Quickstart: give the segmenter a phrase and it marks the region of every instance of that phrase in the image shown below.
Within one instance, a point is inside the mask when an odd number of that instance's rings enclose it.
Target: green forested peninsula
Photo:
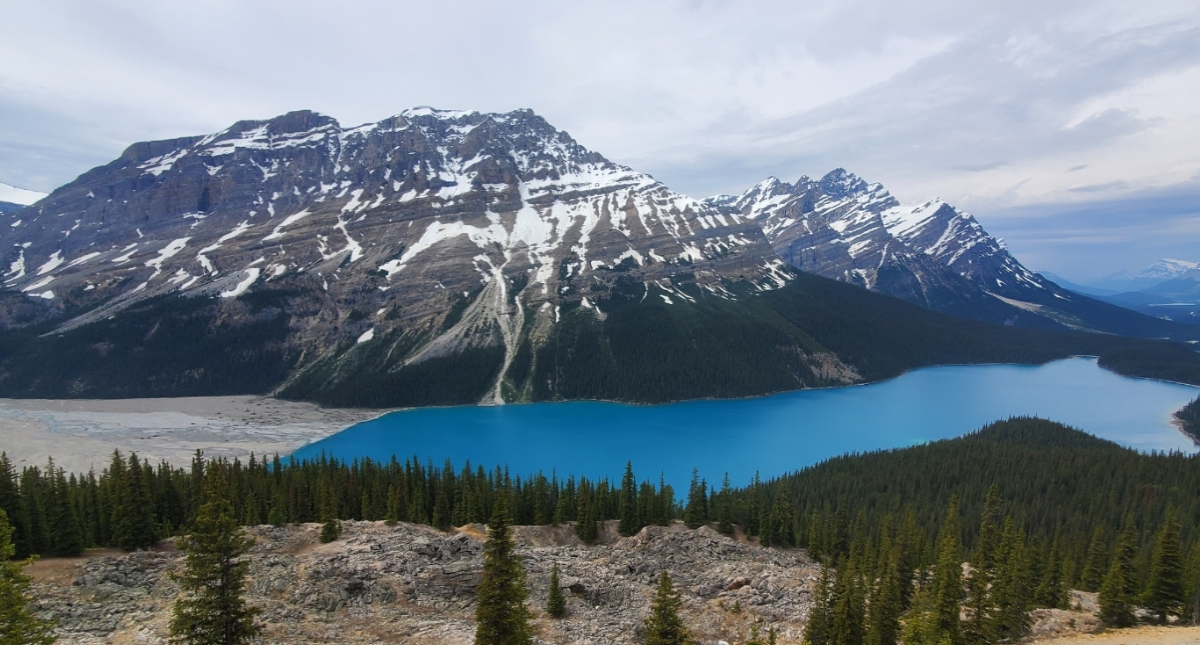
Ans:
[[[1195,441],[1200,445],[1200,397],[1199,397],[1180,410],[1176,412],[1176,417],[1179,421],[1184,432],[1190,436]]]

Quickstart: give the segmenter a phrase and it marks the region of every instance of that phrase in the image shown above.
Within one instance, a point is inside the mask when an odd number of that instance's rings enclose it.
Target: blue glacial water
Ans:
[[[542,403],[485,407],[426,408],[390,413],[304,447],[294,453],[299,459],[326,453],[339,458],[407,459],[414,456],[440,465],[449,457],[459,469],[465,460],[490,468],[506,464],[514,475],[541,471],[619,479],[626,461],[632,461],[637,478],[657,480],[661,472],[677,491],[685,489],[694,467],[710,482],[718,482],[726,471],[735,485],[745,484],[758,470],[764,478],[780,475],[840,454],[909,446],[968,433],[994,420],[1020,415],[1034,415],[1055,420],[1139,450],[1196,452],[1196,446],[1170,423],[1172,413],[1196,397],[1200,389],[1191,386],[1123,377],[1098,367],[1094,359],[1074,358],[1037,366],[997,365],[932,367],[913,371],[892,380],[868,385],[793,392],[752,399],[695,401],[651,406],[596,402]]]

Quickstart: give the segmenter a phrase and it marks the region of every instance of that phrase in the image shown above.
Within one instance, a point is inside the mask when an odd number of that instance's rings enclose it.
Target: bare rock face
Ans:
[[[92,170],[14,217],[24,221],[0,232],[0,248],[6,249],[5,286],[48,299],[83,304],[129,302],[172,291],[229,298],[272,284],[316,287],[346,312],[358,306],[380,328],[422,320],[447,309],[459,294],[495,290],[501,302],[512,288],[526,309],[579,300],[611,283],[618,265],[648,284],[663,280],[684,265],[697,274],[699,283],[717,289],[723,276],[771,284],[773,257],[756,225],[739,217],[728,218],[644,175],[605,160],[528,110],[489,115],[418,108],[377,123],[346,129],[327,116],[299,111],[266,121],[242,121],[215,135],[134,144],[114,163]],[[376,310],[399,312],[388,324]],[[95,314],[71,320],[66,327],[96,319]]]
[[[0,264],[4,289],[40,306],[40,318],[17,305],[0,307],[0,329],[58,317],[54,332],[62,334],[182,296],[208,301],[202,334],[234,336],[249,325],[280,320],[285,332],[243,332],[279,343],[280,369],[306,377],[305,393],[338,382],[346,371],[364,370],[359,359],[384,357],[369,369],[390,373],[451,357],[489,364],[484,402],[512,401],[529,383],[503,382],[523,343],[535,354],[564,316],[582,306],[586,317],[607,320],[602,303],[613,297],[682,305],[704,297],[724,300],[785,285],[791,275],[755,222],[676,193],[651,177],[605,160],[528,110],[491,114],[416,108],[373,124],[345,129],[330,117],[302,110],[264,121],[243,121],[212,135],[133,144],[114,162],[92,170],[29,207],[6,215],[0,230]]]
[[[668,527],[648,527],[638,535],[591,547],[579,544],[570,527],[517,527],[515,533],[525,570],[538,643],[639,643],[659,572],[668,571],[683,596],[685,622],[702,643],[744,641],[753,622],[774,626],[782,643],[799,643],[819,569],[801,551],[765,549],[725,537],[706,527],[691,532],[678,523]],[[257,540],[251,560],[249,601],[264,609],[265,643],[345,642],[350,643],[472,643],[474,634],[474,602],[482,571],[481,538],[478,525],[449,535],[423,526],[346,521],[342,539],[326,545],[317,543],[318,526],[252,528]],[[59,642],[66,644],[114,642],[165,643],[171,604],[180,590],[167,574],[182,564],[176,552],[142,552],[81,560],[73,568],[73,576],[37,580],[40,615],[58,620]],[[568,597],[568,616],[556,621],[543,613],[551,569],[558,564],[561,584]]]

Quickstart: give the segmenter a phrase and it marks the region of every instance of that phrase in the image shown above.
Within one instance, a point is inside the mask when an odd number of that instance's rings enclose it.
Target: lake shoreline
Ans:
[[[107,467],[113,450],[136,451],[140,457],[181,466],[189,463],[197,449],[212,457],[247,459],[251,454],[269,457],[275,454],[286,456],[356,425],[398,412],[434,409],[470,409],[502,406],[473,405],[412,408],[334,408],[258,395],[137,399],[0,399],[0,448],[18,469],[30,465],[44,466],[51,456],[64,471],[82,473]],[[936,365],[915,368],[888,379],[843,385],[782,391],[741,397],[692,399],[655,403],[583,399],[566,401],[506,403],[503,407],[550,403],[604,403],[643,409],[691,402],[748,401],[804,392],[848,391],[862,386],[883,385],[922,370],[952,367],[1014,366],[1034,368],[1058,361],[1084,358],[1095,364],[1095,356],[1076,356],[1040,364],[1004,363]],[[1200,447],[1200,443],[1178,424],[1173,424],[1180,434]],[[1126,376],[1096,365],[1101,370],[1134,379],[1156,381],[1144,377]]]

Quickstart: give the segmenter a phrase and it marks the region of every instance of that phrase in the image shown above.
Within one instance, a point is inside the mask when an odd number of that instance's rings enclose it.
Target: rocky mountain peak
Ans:
[[[413,364],[488,348],[503,348],[502,373],[531,333],[543,338],[568,308],[581,307],[600,321],[613,294],[671,304],[693,302],[700,296],[734,300],[733,283],[758,291],[784,286],[790,275],[755,223],[672,191],[652,177],[606,160],[527,109],[500,114],[415,108],[377,122],[346,129],[330,117],[307,110],[265,120],[241,121],[213,135],[134,144],[119,159],[86,173],[0,228],[3,285],[70,317],[58,331],[89,325],[153,297],[172,295],[213,298],[236,310],[240,297],[258,292],[288,293],[292,309],[311,311],[319,319],[295,329],[290,342],[307,356],[342,354],[347,345],[405,336],[402,349],[393,349],[397,364]],[[491,400],[503,399],[498,383]]]
[[[823,176],[818,182],[821,189],[826,195],[836,199],[845,198],[867,192],[869,186],[861,178],[841,168],[837,168]]]

